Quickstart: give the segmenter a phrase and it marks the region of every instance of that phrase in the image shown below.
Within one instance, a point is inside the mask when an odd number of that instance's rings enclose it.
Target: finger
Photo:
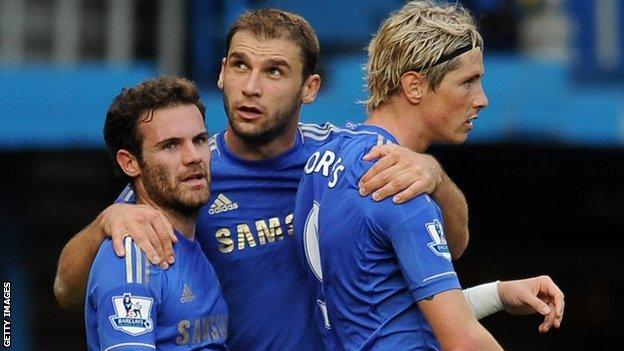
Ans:
[[[125,238],[126,234],[124,229],[120,227],[116,228],[112,228],[110,233],[113,245],[114,252],[115,252],[118,257],[124,257],[125,255],[125,248],[123,242],[124,237]]]
[[[547,332],[548,331],[554,326],[556,326],[556,317],[555,315],[553,306],[551,306],[551,313],[547,314],[544,319],[543,323],[539,326],[539,331],[543,333]]]
[[[380,201],[405,189],[412,183],[413,178],[407,170],[401,169],[396,163],[395,165],[381,172],[373,179],[369,180],[367,188],[372,194],[373,199],[376,201]]]
[[[140,226],[135,224],[128,227],[127,231],[133,240],[146,255],[151,263],[158,265],[162,263],[163,251],[162,246],[156,234],[150,226]]]
[[[554,308],[556,312],[555,315],[555,319],[554,324],[556,328],[559,328],[562,322],[564,314],[564,307],[565,303],[562,299],[560,306],[557,306],[557,302],[555,300],[554,304]]]
[[[152,228],[157,235],[160,241],[163,248],[163,254],[162,258],[168,262],[169,264],[173,264],[175,261],[175,254],[173,249],[172,242],[175,238],[176,242],[178,240],[173,232],[173,229],[170,223],[163,213],[159,213],[159,218],[152,223]]]
[[[385,180],[377,178],[378,174],[391,167],[395,165],[396,161],[394,157],[388,156],[389,157],[384,157],[377,161],[360,179],[359,185],[361,191],[365,191],[360,193],[363,196],[365,196],[377,189],[386,184],[389,180]]]
[[[377,145],[372,148],[366,155],[364,155],[362,159],[366,161],[371,161],[375,159],[380,158],[388,154],[389,153],[392,146],[392,144],[388,144],[384,145]]]
[[[553,312],[551,308],[548,304],[541,300],[537,297],[532,295],[527,295],[526,297],[525,304],[529,306],[535,311],[545,316],[546,316],[552,312]]]
[[[541,290],[546,290],[544,294],[551,299],[551,303],[554,307],[555,313],[557,318],[561,319],[563,316],[565,304],[564,295],[562,291],[558,287],[552,280],[551,278],[546,276],[545,289]]]
[[[407,188],[393,196],[393,203],[400,204],[406,202],[424,193],[428,193],[428,185],[431,183],[425,179],[418,179],[410,184]]]

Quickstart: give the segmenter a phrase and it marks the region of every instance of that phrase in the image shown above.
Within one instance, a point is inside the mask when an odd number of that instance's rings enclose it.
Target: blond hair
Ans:
[[[432,1],[411,1],[384,21],[368,46],[368,61],[366,67],[369,98],[365,101],[368,111],[372,110],[389,101],[392,95],[396,93],[400,87],[401,76],[406,72],[411,71],[421,72],[426,78],[431,89],[435,91],[446,74],[457,67],[457,57],[445,60],[444,57],[465,46],[483,47],[483,40],[476,27],[475,21],[469,12],[459,4],[438,4]]]

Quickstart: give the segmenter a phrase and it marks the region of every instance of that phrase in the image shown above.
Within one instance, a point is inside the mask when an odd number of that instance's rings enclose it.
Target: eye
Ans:
[[[201,135],[203,136],[199,136],[194,139],[195,144],[204,144],[208,142],[208,136],[206,135]]]
[[[464,82],[464,84],[471,85],[474,83],[477,83],[482,78],[479,76],[473,76]]]
[[[177,148],[178,144],[177,142],[171,141],[172,142],[168,142],[163,145],[163,149],[166,150],[175,150]]]
[[[242,61],[238,60],[232,62],[232,67],[238,70],[243,70],[247,69],[247,65]]]
[[[282,74],[281,70],[277,68],[273,67],[268,70],[270,76],[275,77],[280,77]]]

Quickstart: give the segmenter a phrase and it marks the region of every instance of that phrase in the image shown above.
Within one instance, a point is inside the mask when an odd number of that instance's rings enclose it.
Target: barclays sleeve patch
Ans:
[[[434,254],[447,260],[451,262],[451,257],[445,237],[442,226],[439,220],[436,219],[432,222],[424,224],[426,228],[433,241],[428,244],[428,247],[432,250]]]
[[[149,297],[138,296],[134,296],[129,293],[125,293],[121,296],[114,296],[111,298],[115,314],[110,316],[109,319],[114,329],[132,336],[137,336],[151,332],[153,329],[153,322],[150,315],[153,303],[153,299]]]

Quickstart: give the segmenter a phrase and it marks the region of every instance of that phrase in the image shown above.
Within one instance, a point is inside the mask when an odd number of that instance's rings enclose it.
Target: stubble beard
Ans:
[[[301,103],[301,89],[290,102],[286,108],[275,112],[273,118],[269,118],[258,126],[251,130],[247,130],[238,122],[234,120],[235,111],[229,107],[229,100],[225,92],[223,98],[223,104],[228,120],[230,126],[234,134],[246,144],[254,147],[266,145],[281,136],[291,122],[293,118],[298,118],[297,111],[300,107]]]
[[[181,187],[180,180],[176,177],[168,172],[166,166],[162,165],[148,166],[144,164],[142,181],[146,191],[155,204],[165,210],[171,210],[179,213],[186,217],[196,217],[201,207],[205,205],[209,199],[210,192],[209,188],[210,184],[210,175],[203,165],[194,170],[201,170],[206,174],[207,188],[201,191],[190,191],[185,192]]]

